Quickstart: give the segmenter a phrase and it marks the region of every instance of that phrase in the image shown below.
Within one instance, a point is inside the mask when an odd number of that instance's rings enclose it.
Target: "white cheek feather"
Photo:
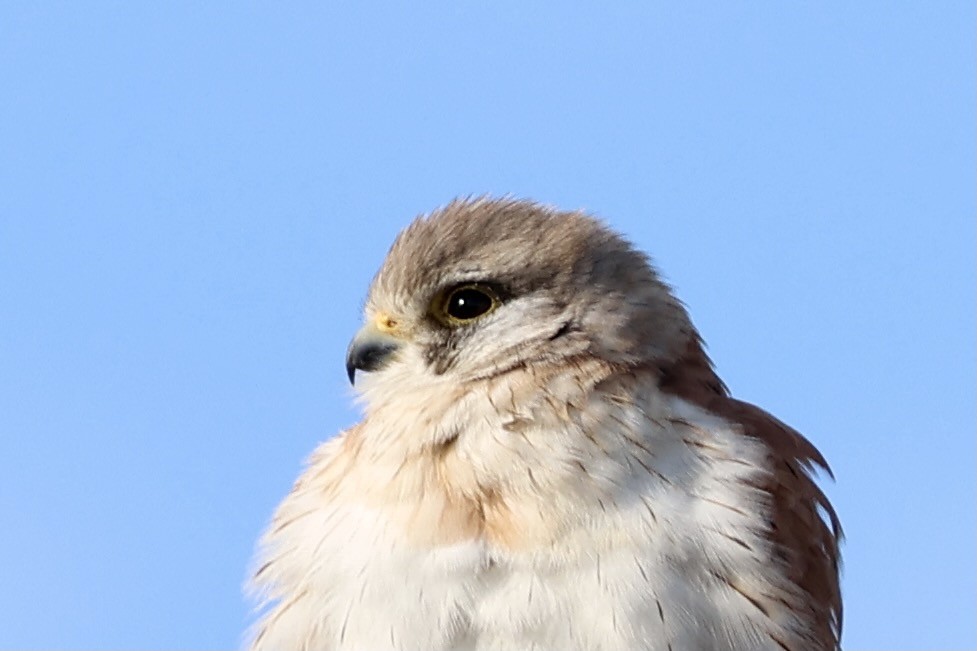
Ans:
[[[580,369],[547,379],[542,393],[535,377],[512,375],[504,383],[488,382],[462,395],[447,380],[419,372],[420,359],[405,359],[362,383],[368,418],[357,430],[324,444],[280,509],[265,540],[256,582],[273,603],[256,627],[253,649],[377,650],[382,649],[471,650],[558,649],[779,650],[805,633],[801,623],[782,613],[763,613],[745,594],[789,592],[791,586],[771,584],[765,528],[768,506],[756,486],[766,462],[762,446],[691,404],[646,388],[638,393],[592,391]],[[485,500],[476,527],[445,491]],[[434,455],[432,447],[448,441],[451,449]]]

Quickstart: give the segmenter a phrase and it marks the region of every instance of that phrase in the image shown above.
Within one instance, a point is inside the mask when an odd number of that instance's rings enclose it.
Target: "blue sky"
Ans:
[[[370,279],[399,227],[459,194],[511,194],[598,213],[651,254],[688,304],[723,377],[737,396],[758,403],[806,433],[828,457],[839,480],[827,488],[846,526],[845,640],[849,649],[975,648],[975,330],[975,19],[973,2],[686,3],[446,2],[410,3],[3,3],[0,7],[0,556],[0,648],[217,649],[237,647],[251,607],[240,593],[256,537],[314,445],[357,420],[342,363]]]

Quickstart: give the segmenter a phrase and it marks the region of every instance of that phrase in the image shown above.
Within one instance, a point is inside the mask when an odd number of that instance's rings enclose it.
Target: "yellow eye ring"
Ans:
[[[494,311],[501,303],[495,291],[483,284],[472,283],[456,286],[441,294],[439,298],[435,303],[435,315],[439,320],[447,325],[455,326],[469,323]]]

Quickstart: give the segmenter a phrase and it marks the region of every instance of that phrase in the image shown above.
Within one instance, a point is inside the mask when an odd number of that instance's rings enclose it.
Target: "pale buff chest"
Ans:
[[[759,537],[765,505],[751,485],[763,468],[763,451],[718,420],[677,399],[655,394],[628,401],[610,395],[562,411],[518,401],[521,410],[500,409],[497,398],[482,418],[470,418],[475,406],[446,397],[436,437],[451,439],[441,457],[414,456],[416,449],[398,449],[400,436],[419,424],[372,419],[354,433],[358,440],[337,439],[324,445],[279,511],[269,536],[259,581],[277,602],[259,623],[255,649],[609,649],[779,649],[775,639],[791,641],[802,625],[772,605],[777,591],[787,589],[770,570],[767,543]],[[459,437],[451,410],[467,415]]]

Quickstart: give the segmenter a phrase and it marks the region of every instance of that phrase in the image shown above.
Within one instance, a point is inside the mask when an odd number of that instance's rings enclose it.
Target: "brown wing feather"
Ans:
[[[772,474],[760,488],[769,493],[772,499],[770,535],[784,561],[789,578],[809,596],[808,603],[798,606],[808,610],[817,639],[818,651],[833,651],[838,648],[842,623],[842,603],[839,580],[840,553],[839,548],[843,535],[838,517],[830,502],[813,480],[812,474],[818,467],[831,475],[830,468],[820,452],[797,431],[758,407],[732,398],[723,382],[717,376],[698,336],[693,333],[683,355],[675,362],[661,367],[660,388],[741,426],[744,434],[761,440],[768,448]]]

